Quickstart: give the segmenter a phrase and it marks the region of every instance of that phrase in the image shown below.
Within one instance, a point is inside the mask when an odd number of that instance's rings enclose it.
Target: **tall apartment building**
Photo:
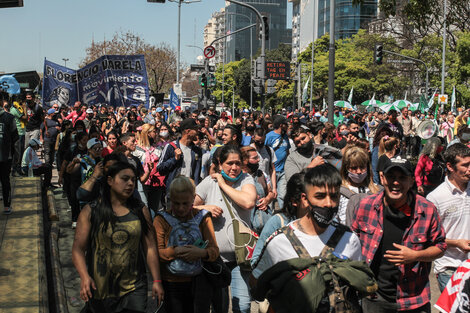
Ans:
[[[261,43],[258,37],[259,33],[259,25],[257,17],[251,10],[245,7],[231,3],[226,3],[226,16],[227,32],[232,32],[252,24],[257,24],[257,26],[245,31],[236,34],[227,38],[226,62],[237,61],[244,58],[249,59],[251,54],[255,54],[261,48]],[[291,44],[291,29],[287,28],[287,0],[239,0],[242,2],[246,2],[253,6],[263,15],[268,17],[269,31],[269,40],[266,41],[266,50],[277,49],[280,43]]]
[[[313,41],[329,32],[330,14],[330,0],[289,0],[293,6],[292,29],[292,53],[294,61],[298,54],[304,50]],[[360,28],[368,28],[368,23],[377,18],[378,12],[378,7],[377,0],[365,0],[363,4],[356,6],[352,6],[352,0],[335,0],[335,38],[337,39],[350,37],[357,33]]]
[[[212,14],[212,16],[204,28],[204,48],[211,44],[211,42],[217,38],[222,36],[226,33],[225,30],[225,8],[222,8],[221,10]],[[216,64],[223,63],[224,60],[223,55],[224,57],[225,40],[218,40],[213,45],[216,50],[216,55],[210,62]]]

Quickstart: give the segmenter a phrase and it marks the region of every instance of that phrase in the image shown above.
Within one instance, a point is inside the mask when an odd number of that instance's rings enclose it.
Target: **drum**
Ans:
[[[426,120],[421,122],[418,126],[416,130],[416,134],[421,138],[425,140],[426,140],[436,135],[437,135],[438,126],[432,121],[428,120]]]

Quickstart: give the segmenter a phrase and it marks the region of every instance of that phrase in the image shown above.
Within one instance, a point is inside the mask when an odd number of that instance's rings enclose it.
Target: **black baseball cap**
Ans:
[[[187,129],[198,129],[199,126],[193,118],[185,118],[180,124],[180,131],[183,131]]]
[[[386,161],[384,168],[384,173],[386,173],[390,171],[390,170],[394,168],[398,168],[404,172],[407,176],[412,176],[413,174],[413,169],[411,163],[406,159],[404,159],[399,156],[390,159]]]

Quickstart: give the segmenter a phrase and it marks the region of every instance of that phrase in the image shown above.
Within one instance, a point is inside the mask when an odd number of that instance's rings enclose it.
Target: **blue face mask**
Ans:
[[[233,178],[228,175],[224,172],[224,169],[223,171],[222,169],[221,174],[225,180],[226,180],[233,183],[237,182],[241,177],[243,173],[241,171],[240,173],[237,177]]]

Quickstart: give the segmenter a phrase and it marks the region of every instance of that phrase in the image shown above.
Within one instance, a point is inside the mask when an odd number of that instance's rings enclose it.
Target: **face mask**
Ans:
[[[164,138],[168,137],[169,133],[168,131],[163,131],[159,133],[159,136]]]
[[[360,174],[352,173],[348,171],[348,176],[351,180],[353,182],[357,184],[359,184],[363,182],[366,177],[368,173],[368,171],[363,172],[365,173]]]
[[[347,136],[349,133],[349,131],[342,131],[339,133],[343,136]]]
[[[249,170],[253,173],[256,173],[259,168],[259,163],[250,163],[248,162],[247,166]]]
[[[298,147],[297,146],[297,150],[300,154],[305,155],[310,154],[314,151],[312,151],[313,145],[313,143],[310,139],[308,142]]]
[[[360,136],[359,135],[359,133],[357,132],[350,132],[350,134],[356,137]]]
[[[233,178],[228,175],[224,172],[224,169],[223,171],[222,169],[221,174],[223,177],[225,179],[230,182],[234,183],[238,181],[241,177],[243,173],[241,171],[240,173],[237,177]]]
[[[315,206],[310,203],[310,201],[306,200],[308,201],[310,206],[309,210],[312,217],[318,225],[322,228],[327,228],[337,213],[338,211],[338,207],[323,207]]]
[[[259,149],[263,147],[264,146],[264,142],[259,142],[255,141],[255,146]]]

